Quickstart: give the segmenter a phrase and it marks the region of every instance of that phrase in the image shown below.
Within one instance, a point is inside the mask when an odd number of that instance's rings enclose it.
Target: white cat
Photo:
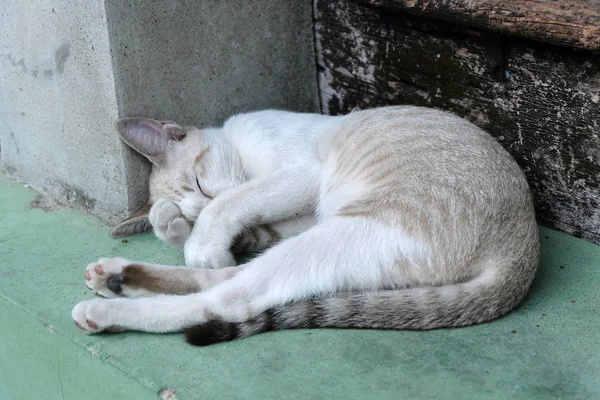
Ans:
[[[189,343],[204,345],[270,330],[320,327],[398,329],[427,329],[464,326],[489,321],[504,315],[522,301],[534,277],[539,259],[539,240],[530,190],[519,166],[492,137],[464,119],[432,109],[408,106],[372,109],[338,117],[277,111],[265,111],[233,116],[219,129],[183,128],[175,124],[140,118],[123,118],[115,124],[124,141],[153,162],[149,216],[142,211],[113,229],[114,237],[146,230],[151,224],[160,239],[183,246],[187,267],[171,267],[117,259],[103,259],[86,267],[86,286],[100,295],[115,298],[89,300],[77,304],[71,313],[76,324],[86,332],[137,330],[152,332],[186,331]],[[246,264],[236,267],[232,253],[269,248]]]

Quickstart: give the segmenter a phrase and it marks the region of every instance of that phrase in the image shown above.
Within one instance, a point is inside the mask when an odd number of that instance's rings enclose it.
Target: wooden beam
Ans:
[[[566,1],[554,0],[354,0],[355,2],[374,7],[399,10],[415,15],[433,18],[477,28],[533,39],[555,44],[600,52],[600,0],[570,0]]]

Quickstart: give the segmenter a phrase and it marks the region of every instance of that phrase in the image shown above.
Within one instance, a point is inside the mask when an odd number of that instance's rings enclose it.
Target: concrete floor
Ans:
[[[48,212],[30,207],[37,194],[20,184],[0,178],[0,399],[125,399],[156,398],[163,389],[175,390],[177,399],[544,399],[600,399],[600,271],[600,247],[542,228],[543,261],[535,286],[522,306],[506,317],[493,323],[461,329],[423,332],[343,331],[326,330],[277,332],[206,348],[187,347],[180,335],[150,335],[138,333],[112,335],[84,336],[72,323],[69,313],[76,302],[93,297],[84,286],[83,269],[86,264],[107,255],[163,263],[182,263],[182,254],[148,234],[128,238],[126,243],[108,237],[108,228],[92,217],[67,209]]]

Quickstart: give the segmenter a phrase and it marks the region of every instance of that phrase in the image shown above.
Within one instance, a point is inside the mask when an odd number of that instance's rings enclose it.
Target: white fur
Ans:
[[[340,144],[353,140],[351,130],[346,130],[342,138],[339,133],[350,116],[337,117],[276,111],[264,111],[231,117],[221,129],[190,130],[183,141],[164,144],[168,154],[152,158],[158,167],[154,180],[162,173],[168,182],[184,179],[184,184],[196,188],[195,178],[201,175],[200,185],[215,198],[209,201],[199,190],[186,192],[183,200],[157,199],[150,213],[150,218],[159,239],[183,245],[186,264],[191,267],[218,268],[235,266],[235,261],[229,251],[232,241],[246,226],[270,224],[287,239],[235,271],[234,276],[200,293],[184,296],[160,296],[138,299],[89,300],[79,303],[73,310],[72,317],[86,332],[93,333],[114,327],[152,332],[172,332],[219,317],[231,322],[246,321],[275,306],[313,296],[324,296],[335,292],[356,290],[373,291],[410,287],[450,285],[484,272],[466,290],[492,284],[498,274],[479,265],[454,265],[456,260],[475,259],[469,252],[480,244],[478,234],[488,240],[486,210],[472,209],[473,216],[460,221],[461,202],[447,231],[439,217],[431,235],[416,235],[397,222],[410,217],[399,212],[396,222],[356,215],[340,216],[340,210],[372,193],[376,184],[352,171],[335,175],[340,159]],[[444,151],[446,142],[457,143],[460,150],[463,131],[473,135],[473,141],[480,141],[485,157],[499,151],[496,143],[475,127],[451,115],[414,108],[398,109],[383,109],[376,126],[359,126],[357,143],[370,136],[360,136],[364,130],[387,132],[380,147],[368,154],[346,155],[348,162],[356,164],[386,154],[388,142],[410,156],[412,149],[397,144],[398,138],[419,136],[420,132],[404,131],[390,120],[398,115],[408,121],[430,124],[418,145],[443,148],[439,157],[448,157],[448,168],[463,168],[460,160]],[[388,168],[406,168],[406,176],[393,175],[387,183],[393,201],[406,195],[407,203],[419,211],[420,200],[409,197],[426,183],[411,181],[413,171],[396,160]],[[535,224],[527,186],[519,174],[515,188],[527,219],[521,233],[526,236]],[[497,244],[492,240],[485,258],[501,257],[520,249],[520,243]],[[441,188],[424,207],[454,205],[453,189]],[[487,186],[487,172],[479,172],[480,165],[468,165],[463,169]],[[210,151],[201,167],[190,167],[198,149],[207,145]],[[519,170],[502,153],[499,172]],[[431,167],[443,172],[452,181],[455,172],[432,162]],[[127,138],[143,154],[143,144]],[[460,292],[455,285],[441,290]],[[406,180],[405,193],[396,190]],[[90,284],[100,287],[102,282],[94,280]],[[386,168],[375,163],[367,168]],[[362,169],[366,176],[373,171]],[[191,230],[188,221],[195,221]]]
[[[418,271],[401,278],[393,270],[399,256],[411,259],[410,263],[418,264],[428,257],[427,245],[412,239],[402,232],[365,219],[350,220],[341,218],[336,218],[328,224],[321,224],[267,251],[261,256],[245,265],[243,270],[232,278],[204,292],[186,296],[159,296],[142,299],[112,299],[109,304],[104,300],[89,300],[78,304],[73,311],[73,319],[85,327],[87,320],[94,321],[99,328],[87,330],[92,333],[116,326],[122,329],[152,332],[174,332],[217,316],[233,322],[241,322],[271,307],[294,300],[346,290],[380,290],[414,285],[420,281]]]
[[[73,309],[73,318],[84,327],[86,320],[92,320],[100,327],[92,332],[116,325],[122,328],[158,332],[176,331],[187,325],[202,322],[206,313],[223,314],[240,321],[247,317],[246,308],[251,306],[253,314],[274,305],[294,299],[342,289],[378,289],[385,275],[394,275],[389,271],[400,253],[411,259],[423,257],[426,245],[416,242],[400,232],[394,232],[374,221],[341,219],[328,225],[321,224],[275,247],[245,266],[245,270],[236,277],[203,293],[186,296],[161,296],[144,299],[116,299],[110,306],[100,299],[82,302]],[[276,111],[263,111],[231,117],[220,130],[203,130],[203,140],[217,141],[221,153],[226,153],[229,145],[240,156],[242,170],[249,181],[219,194],[219,202],[209,203],[201,212],[184,247],[186,265],[195,267],[218,268],[235,265],[228,250],[233,236],[258,215],[261,223],[275,223],[274,227],[285,237],[293,236],[333,216],[341,205],[353,199],[361,188],[349,186],[341,188],[319,200],[321,178],[332,174],[325,170],[324,164],[333,135],[344,118]],[[167,199],[159,199],[151,209],[150,220],[158,237],[170,243],[181,244],[181,236],[171,233],[173,224],[183,220],[179,206]],[[201,137],[193,132],[184,145],[190,146]],[[233,291],[238,294],[223,303],[223,293]],[[389,282],[390,286],[404,286],[407,282]],[[244,302],[254,299],[246,306],[239,307],[242,298]],[[184,210],[189,199],[185,199],[180,206]],[[218,137],[225,137],[228,142],[218,142]],[[376,247],[364,245],[375,241]],[[373,236],[386,239],[373,241]]]
[[[323,168],[317,147],[318,138],[334,129],[331,121],[341,121],[342,117],[330,117],[312,114],[302,114],[280,111],[264,111],[234,116],[227,121],[219,134],[227,140],[241,158],[241,166],[248,181],[221,194],[219,201],[209,204],[200,215],[184,248],[186,264],[194,267],[217,268],[231,265],[232,259],[226,251],[233,237],[258,217],[261,223],[271,223],[313,214],[318,202],[318,187]],[[218,134],[211,131],[212,136]]]

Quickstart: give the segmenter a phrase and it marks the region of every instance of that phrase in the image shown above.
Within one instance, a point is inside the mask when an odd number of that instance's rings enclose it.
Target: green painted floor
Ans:
[[[239,341],[206,348],[187,347],[180,335],[152,335],[136,333],[94,336],[84,336],[70,319],[71,308],[79,301],[93,297],[84,286],[83,269],[86,264],[102,257],[118,256],[159,263],[182,263],[182,254],[148,234],[129,238],[127,243],[109,238],[108,228],[92,217],[67,209],[50,212],[30,208],[30,203],[37,195],[21,184],[0,178],[0,399],[155,399],[164,388],[175,391],[177,399],[589,399],[600,399],[600,247],[548,230],[543,229],[543,261],[535,286],[525,302],[517,311],[494,323],[461,329],[423,332],[341,331],[289,331],[265,334]]]

